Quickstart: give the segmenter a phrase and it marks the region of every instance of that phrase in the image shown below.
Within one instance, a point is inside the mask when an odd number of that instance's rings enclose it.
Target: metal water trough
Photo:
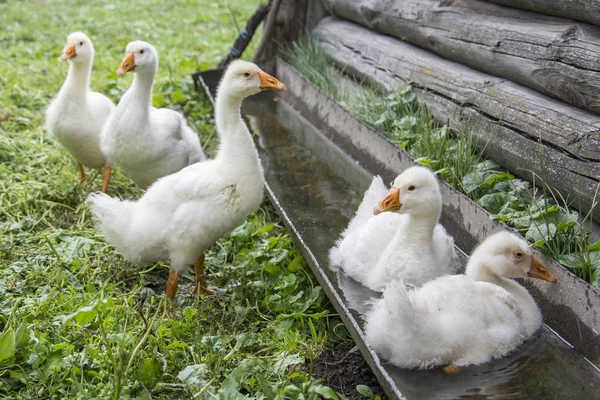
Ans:
[[[457,376],[445,376],[440,370],[414,371],[401,370],[379,358],[364,337],[359,313],[364,301],[374,295],[360,284],[329,269],[327,261],[328,250],[353,214],[373,174],[379,174],[388,182],[414,162],[409,155],[355,118],[338,104],[301,76],[283,60],[277,59],[277,77],[288,86],[288,91],[275,98],[268,92],[245,101],[243,114],[252,129],[258,132],[257,142],[267,181],[266,190],[269,199],[279,212],[312,270],[389,397],[415,399],[470,397],[479,398],[549,398],[600,399],[600,341],[597,334],[600,329],[600,297],[596,290],[551,260],[538,254],[560,282],[556,285],[524,283],[535,297],[544,314],[545,324],[538,334],[509,356],[481,366],[468,368]],[[447,185],[441,184],[444,203],[442,222],[454,236],[457,246],[468,254],[487,234],[507,227],[490,219],[487,212]],[[221,75],[215,71],[193,75],[197,88],[206,92],[212,101]]]

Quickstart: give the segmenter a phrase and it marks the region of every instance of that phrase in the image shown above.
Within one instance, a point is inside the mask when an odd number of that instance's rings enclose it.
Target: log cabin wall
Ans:
[[[277,49],[298,37],[305,30],[314,31],[333,60],[355,77],[368,79],[391,92],[407,82],[412,82],[421,100],[440,122],[449,121],[458,132],[470,126],[477,143],[489,157],[518,176],[531,181],[533,172],[571,201],[573,206],[586,215],[591,209],[596,220],[600,222],[600,207],[592,208],[600,179],[600,27],[580,21],[600,22],[600,7],[585,0],[525,0],[275,0],[256,59],[275,72],[271,65]],[[541,8],[550,16],[524,10]],[[518,6],[524,9],[503,6],[494,3]],[[556,15],[578,19],[561,18]]]
[[[369,80],[392,92],[407,82],[412,83],[421,100],[440,122],[448,121],[459,131],[471,126],[477,144],[485,150],[486,155],[518,176],[531,181],[533,172],[557,190],[585,215],[591,210],[596,220],[600,222],[600,207],[592,208],[600,179],[600,27],[559,16],[600,23],[600,7],[584,0],[529,0],[525,1],[505,0],[274,0],[275,4],[282,3],[276,15],[270,17],[278,21],[280,32],[267,40],[277,48],[308,30],[315,33],[332,59],[352,75]],[[544,2],[546,15],[494,4],[508,4],[535,10]]]

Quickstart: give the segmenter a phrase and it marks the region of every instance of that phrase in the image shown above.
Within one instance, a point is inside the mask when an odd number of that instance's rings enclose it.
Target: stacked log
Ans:
[[[380,34],[357,24],[331,17],[321,21],[314,31],[331,58],[349,73],[361,78],[373,81],[392,92],[410,81],[428,108],[439,120],[448,121],[459,130],[475,127],[472,131],[479,146],[485,149],[486,155],[508,168],[514,173],[530,180],[532,171],[544,178],[545,182],[573,200],[575,206],[586,212],[592,208],[596,189],[600,181],[600,118],[594,114],[545,96],[513,82],[480,72],[394,38]],[[593,210],[595,218],[600,217],[600,207]]]
[[[331,14],[357,23],[377,32],[392,36],[433,52],[447,59],[453,60],[481,71],[517,82],[581,108],[600,114],[600,29],[583,23],[531,13],[474,0],[456,0],[449,6],[441,6],[439,0],[348,1],[344,0],[325,0],[325,5]]]
[[[506,6],[532,11],[543,14],[557,16],[600,25],[600,3],[594,0],[487,0],[494,3]]]

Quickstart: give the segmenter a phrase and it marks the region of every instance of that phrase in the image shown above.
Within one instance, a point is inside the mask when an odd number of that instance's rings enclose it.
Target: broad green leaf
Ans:
[[[132,344],[134,340],[132,336],[127,332],[118,332],[114,333],[108,333],[107,335],[107,339],[111,342],[117,343],[119,346],[123,347],[127,347],[127,346]]]
[[[586,264],[585,254],[577,252],[578,253],[572,253],[561,255],[558,259],[559,262],[566,267],[573,269],[581,268],[585,266]]]
[[[588,255],[591,266],[593,270],[600,272],[600,251],[593,251],[588,253]]]
[[[280,272],[280,268],[274,264],[268,263],[264,265],[262,270],[266,273],[270,275],[275,275]]]
[[[153,389],[160,380],[162,373],[162,369],[161,364],[158,360],[154,359],[145,359],[138,364],[136,376],[143,383],[145,387],[149,389]]]
[[[103,314],[107,314],[110,309],[114,308],[115,304],[113,299],[111,298],[107,298],[109,299],[104,299],[98,302],[97,305],[98,311]]]
[[[236,336],[236,342],[237,340],[236,346],[239,346],[239,348],[247,347],[252,346],[260,341],[259,335],[253,332],[246,332]]]
[[[208,381],[208,368],[206,364],[194,364],[186,367],[181,371],[177,374],[177,379],[187,386],[189,388],[194,389],[199,389],[203,387]]]
[[[269,260],[269,263],[277,265],[285,259],[286,259],[289,253],[290,252],[286,249],[282,249],[273,257]]]
[[[304,358],[299,354],[291,354],[287,352],[282,352],[276,357],[272,367],[274,373],[281,375],[285,374],[289,366],[304,363]]]
[[[4,361],[4,360],[12,358],[16,352],[16,347],[15,332],[11,327],[4,332],[0,336],[0,362]]]
[[[225,379],[222,383],[221,387],[218,392],[219,396],[219,399],[231,400],[235,400],[248,399],[248,397],[241,394],[238,389],[243,379],[249,371],[249,367],[246,363],[242,363],[237,367],[231,371],[231,372]]]
[[[255,233],[259,234],[265,234],[269,232],[273,229],[275,225],[272,222],[271,224],[267,224],[260,229]]]
[[[476,190],[485,183],[485,178],[483,173],[479,171],[473,171],[475,172],[470,172],[465,175],[462,180],[462,185],[466,192],[470,193]]]
[[[73,313],[69,315],[64,319],[63,324],[72,319],[74,319],[78,324],[82,325],[94,320],[98,313],[98,309],[97,308],[95,303],[94,305],[86,306],[79,309]]]
[[[59,372],[64,362],[62,354],[62,351],[54,351],[48,356],[44,370],[44,375],[49,376],[58,372]]]
[[[494,193],[490,194],[487,194],[482,197],[476,202],[491,213],[493,214],[497,214],[506,206],[512,201],[516,199],[515,197],[509,194],[501,193]]]
[[[296,272],[301,269],[304,264],[304,258],[301,256],[296,256],[288,265],[287,270],[290,272]]]
[[[254,227],[252,223],[250,221],[246,221],[245,223],[240,226],[239,226],[232,231],[230,235],[234,240],[239,241],[241,242],[246,241],[251,237],[253,230],[254,232]]]
[[[535,246],[540,247],[549,240],[556,234],[557,230],[555,224],[533,224],[529,229],[526,234],[526,239],[535,245]]]
[[[114,301],[111,299],[104,299],[100,301],[94,301],[91,305],[82,307],[73,313],[68,315],[59,317],[62,321],[63,325],[71,320],[75,320],[78,324],[83,325],[90,322],[94,320],[98,314],[98,312],[105,314],[114,306]]]
[[[360,384],[356,386],[356,390],[361,394],[364,396],[368,397],[370,400],[374,395],[374,394],[371,388],[368,386],[361,384]]]
[[[434,162],[431,159],[427,157],[421,157],[414,160],[418,163],[423,166],[431,168]]]
[[[59,253],[63,260],[71,260],[75,258],[83,256],[87,252],[95,245],[95,241],[81,236],[74,235],[68,234],[61,235],[57,238],[58,244],[56,247],[57,252]]]
[[[30,335],[30,333],[25,322],[22,322],[20,326],[18,327],[16,332],[15,334],[16,346],[19,348],[25,346],[29,339]]]
[[[216,353],[223,352],[225,351],[223,338],[221,336],[213,335],[204,335],[201,340],[202,345],[206,346],[210,351]]]
[[[314,385],[312,388],[311,392],[319,394],[322,398],[326,399],[339,400],[339,397],[334,390],[329,387],[321,385]]]
[[[506,173],[496,172],[498,173],[493,173],[492,175],[487,177],[485,183],[490,186],[493,186],[496,182],[503,181],[507,181],[513,179],[514,177],[513,175]]]

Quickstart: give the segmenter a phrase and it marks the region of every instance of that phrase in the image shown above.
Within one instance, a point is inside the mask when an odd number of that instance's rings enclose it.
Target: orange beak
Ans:
[[[72,58],[76,57],[77,55],[75,48],[75,44],[70,44],[66,46],[65,47],[60,57],[62,61],[65,61]]]
[[[119,77],[126,73],[127,72],[132,71],[135,69],[136,65],[134,59],[134,52],[127,52],[119,68],[116,72],[118,77]]]
[[[400,201],[400,189],[392,187],[384,199],[380,201],[373,211],[374,215],[377,215],[383,212],[394,211],[399,211],[402,205]]]
[[[533,255],[531,263],[531,268],[528,274],[531,277],[547,281],[552,283],[556,283],[556,279],[540,261]]]
[[[259,71],[258,74],[260,81],[260,89],[265,90],[286,90],[286,86],[281,82],[272,76],[268,74],[263,71]]]

